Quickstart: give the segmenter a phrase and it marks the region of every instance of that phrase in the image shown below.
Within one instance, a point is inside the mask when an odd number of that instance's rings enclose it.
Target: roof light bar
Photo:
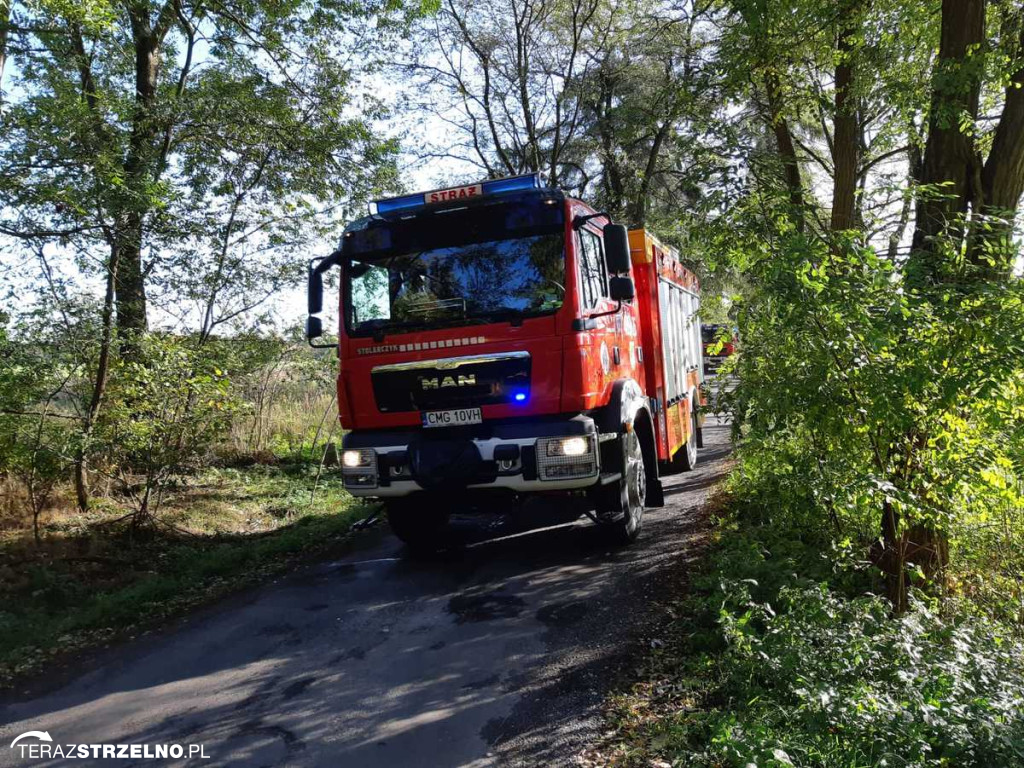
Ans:
[[[529,174],[499,179],[458,187],[433,190],[370,202],[370,214],[386,214],[448,202],[453,202],[483,196],[496,195],[542,188],[540,174]]]
[[[406,209],[418,207],[423,205],[423,195],[415,194],[370,202],[370,214],[381,214],[393,212]]]
[[[503,178],[483,183],[483,194],[497,194],[543,188],[539,173]]]

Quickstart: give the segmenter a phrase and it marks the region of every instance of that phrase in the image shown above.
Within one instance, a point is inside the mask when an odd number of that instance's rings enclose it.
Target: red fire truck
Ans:
[[[338,401],[343,428],[342,472],[345,486],[354,496],[381,498],[395,534],[412,547],[435,548],[443,542],[450,511],[470,502],[487,505],[503,496],[520,501],[532,494],[565,495],[621,543],[633,541],[641,530],[644,508],[663,505],[660,474],[694,468],[700,443],[699,403],[702,371],[698,281],[671,250],[642,229],[631,231],[530,175],[380,200],[371,206],[371,214],[348,225],[336,252],[309,265],[309,343],[322,335],[323,274],[336,266],[341,270]]]
[[[738,335],[735,330],[729,326],[720,324],[706,324],[701,327],[705,371],[709,375],[716,373],[722,364],[735,353],[738,343]]]

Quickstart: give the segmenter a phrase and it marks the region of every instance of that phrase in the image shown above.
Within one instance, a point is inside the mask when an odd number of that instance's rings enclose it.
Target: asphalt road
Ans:
[[[316,565],[203,610],[163,632],[102,653],[56,689],[28,700],[5,702],[0,709],[0,766],[55,764],[25,759],[7,745],[26,730],[47,731],[55,744],[201,744],[209,760],[109,760],[116,765],[344,766],[349,767],[567,765],[597,734],[602,697],[636,651],[655,641],[661,615],[656,602],[683,588],[702,536],[696,513],[728,462],[728,428],[709,419],[698,470],[665,479],[666,507],[648,511],[641,539],[629,549],[609,549],[588,520],[519,534],[508,519],[463,524],[469,547],[429,562],[406,558],[401,545],[383,528],[366,531],[344,559]]]

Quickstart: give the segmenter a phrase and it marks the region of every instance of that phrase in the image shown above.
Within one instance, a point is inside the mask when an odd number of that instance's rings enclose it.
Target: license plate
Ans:
[[[481,407],[449,410],[423,412],[421,416],[423,427],[428,428],[478,424],[482,423],[482,416]]]

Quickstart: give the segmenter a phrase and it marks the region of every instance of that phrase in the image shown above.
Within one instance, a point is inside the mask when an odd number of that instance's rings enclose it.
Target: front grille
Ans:
[[[484,461],[477,445],[470,439],[437,439],[430,436],[411,441],[408,449],[410,470],[413,479],[423,488],[433,490],[463,488],[469,485],[493,482],[497,474],[495,461]]]
[[[516,395],[529,396],[531,361],[528,351],[441,359],[377,366],[370,373],[376,403],[380,412],[404,412],[420,410],[435,410],[516,402]]]

